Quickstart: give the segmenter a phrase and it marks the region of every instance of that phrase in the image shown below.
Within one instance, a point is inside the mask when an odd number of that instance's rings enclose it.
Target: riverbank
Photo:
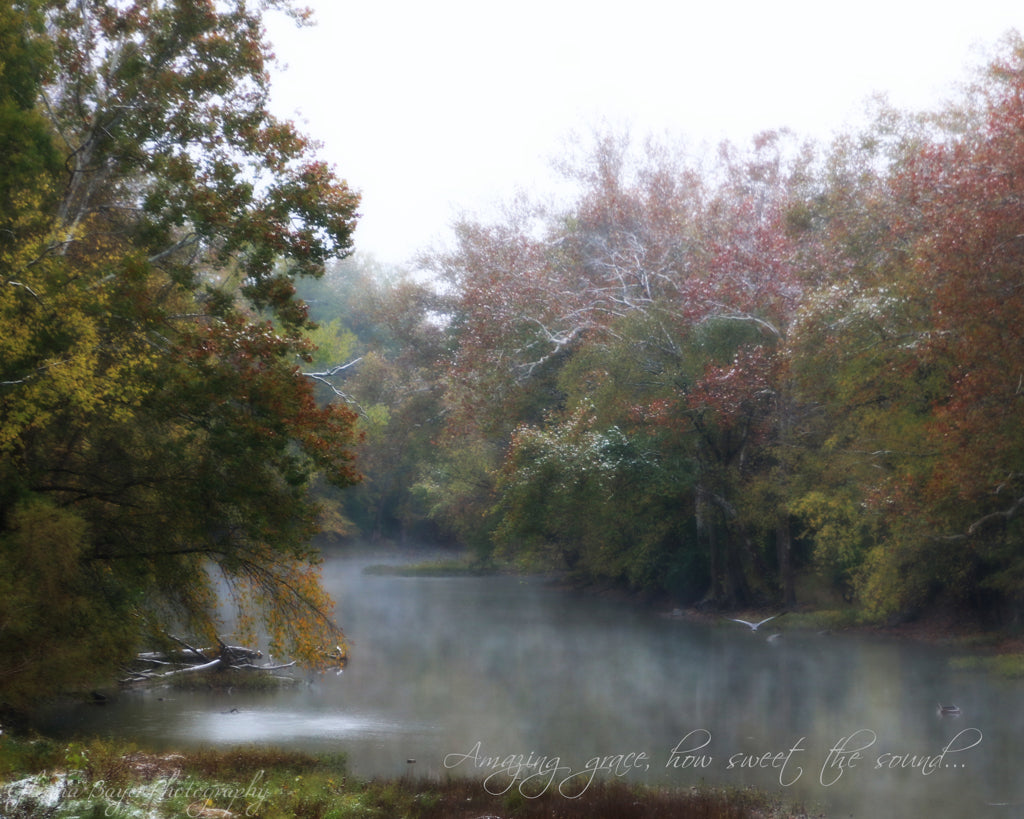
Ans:
[[[572,799],[552,787],[532,789],[523,781],[485,788],[481,782],[469,779],[423,780],[410,776],[397,779],[362,781],[347,776],[344,758],[259,747],[158,754],[96,740],[87,743],[66,745],[42,738],[22,739],[0,736],[0,808],[5,819],[65,819],[96,816],[155,819],[175,817],[290,819],[364,819],[368,817],[422,819],[539,819],[543,817],[565,819],[652,819],[670,816],[679,819],[810,819],[811,814],[757,791],[696,788],[673,790],[631,785],[619,781],[578,783]]]
[[[811,603],[783,613],[778,609],[729,611],[677,605],[667,593],[634,590],[612,583],[582,582],[564,573],[545,574],[552,585],[613,600],[621,600],[646,609],[659,616],[713,625],[724,624],[732,618],[742,618],[755,623],[777,614],[777,622],[772,623],[772,632],[803,631],[838,633],[850,632],[945,646],[956,654],[950,662],[957,668],[982,670],[1009,679],[1024,679],[1024,638],[1019,629],[995,629],[987,627],[966,613],[939,606],[911,617],[898,618],[882,623],[865,620],[853,605],[823,595],[819,589],[808,591]],[[368,574],[416,577],[465,577],[520,573],[514,566],[482,565],[460,553],[428,560],[369,565],[364,571]]]
[[[864,620],[852,609],[813,608],[809,607],[783,612],[776,610],[708,611],[693,608],[669,609],[660,601],[648,605],[662,616],[713,625],[724,624],[733,617],[755,622],[774,616],[770,627],[762,627],[766,633],[815,632],[865,634],[884,639],[908,641],[944,647],[951,655],[950,663],[955,668],[982,670],[1007,679],[1024,679],[1024,637],[1015,629],[998,629],[988,628],[966,616],[942,608],[922,613],[911,619],[882,623]]]

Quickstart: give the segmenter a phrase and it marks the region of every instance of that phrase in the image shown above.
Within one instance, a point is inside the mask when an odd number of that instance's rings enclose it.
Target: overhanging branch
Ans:
[[[356,408],[359,414],[365,416],[365,411],[352,396],[342,390],[329,379],[336,377],[345,371],[361,362],[364,358],[360,357],[349,362],[321,372],[310,372],[302,371],[302,375],[327,386],[335,395]]]

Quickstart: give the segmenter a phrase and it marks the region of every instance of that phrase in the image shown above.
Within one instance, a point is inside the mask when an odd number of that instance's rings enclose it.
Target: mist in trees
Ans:
[[[822,145],[781,130],[698,157],[673,143],[604,130],[558,168],[575,193],[560,205],[524,193],[497,218],[461,220],[450,247],[426,255],[414,269],[387,268],[351,251],[359,199],[294,126],[268,113],[263,13],[296,13],[287,2],[213,4],[193,1],[90,3],[0,3],[0,477],[0,704],[18,706],[46,693],[103,678],[139,648],[177,633],[216,638],[219,582],[228,584],[243,633],[264,632],[277,650],[316,665],[339,631],[317,572],[320,544],[357,539],[380,543],[444,542],[468,548],[481,562],[502,561],[670,596],[681,604],[734,607],[845,599],[870,618],[910,614],[941,603],[1001,623],[1018,616],[1022,585],[1024,282],[1024,42],[1009,36],[999,57],[943,111],[901,112],[878,102],[871,125]]]
[[[354,451],[362,477],[358,485],[323,495],[333,523],[325,528],[326,544],[354,536],[372,543],[436,543],[450,538],[420,499],[416,484],[425,466],[436,461],[438,440],[444,429],[442,364],[449,341],[444,325],[448,300],[433,287],[402,269],[383,266],[371,258],[358,254],[331,266],[323,279],[301,283],[299,291],[318,326],[311,336],[318,349],[304,371],[317,374],[317,396],[322,403],[341,402],[356,410],[359,436]]]
[[[1021,590],[1021,370],[1021,138],[1024,115],[1024,46],[1011,34],[998,59],[942,111],[904,113],[876,100],[871,125],[822,145],[781,130],[696,158],[668,140],[636,142],[627,134],[599,130],[589,147],[560,167],[577,192],[563,207],[524,195],[508,203],[502,217],[457,223],[452,247],[425,258],[419,285],[411,274],[362,279],[341,320],[359,339],[365,363],[344,383],[362,408],[367,475],[358,529],[388,538],[427,522],[486,559],[564,570],[579,578],[668,593],[681,602],[716,606],[799,605],[807,588],[817,601],[853,602],[867,617],[907,616],[940,603],[997,622],[1016,616]]]

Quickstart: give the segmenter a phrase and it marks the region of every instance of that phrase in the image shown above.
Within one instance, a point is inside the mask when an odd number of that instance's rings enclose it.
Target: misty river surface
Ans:
[[[168,690],[123,692],[105,707],[81,706],[60,715],[60,731],[127,737],[146,747],[180,748],[207,745],[269,744],[344,753],[355,776],[471,777],[495,792],[514,786],[500,769],[514,767],[535,786],[577,794],[594,766],[606,768],[599,775],[677,787],[707,783],[766,788],[828,815],[923,817],[1024,816],[1024,683],[952,668],[949,650],[867,635],[786,630],[785,617],[755,633],[735,623],[701,624],[554,586],[541,579],[512,577],[407,577],[365,574],[366,559],[331,558],[323,570],[351,645],[351,662],[342,674],[328,673],[279,692],[194,693]],[[938,716],[939,702],[961,707],[958,719]]]

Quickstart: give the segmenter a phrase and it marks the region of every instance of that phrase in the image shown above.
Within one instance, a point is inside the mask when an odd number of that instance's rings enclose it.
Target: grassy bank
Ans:
[[[471,577],[495,575],[501,573],[501,569],[491,564],[484,564],[461,558],[431,560],[415,563],[385,564],[375,564],[367,566],[363,571],[367,575],[414,577]]]
[[[7,819],[60,819],[102,817],[154,819],[177,817],[291,819],[400,819],[532,819],[546,818],[574,819],[675,817],[679,819],[770,819],[807,816],[774,802],[769,796],[746,790],[693,789],[669,790],[628,785],[618,781],[593,783],[577,798],[569,800],[553,789],[538,794],[511,788],[502,794],[490,795],[479,782],[466,779],[431,781],[412,779],[361,781],[347,776],[344,758],[259,747],[158,754],[100,741],[69,745],[45,739],[16,739],[0,737],[0,814]]]

